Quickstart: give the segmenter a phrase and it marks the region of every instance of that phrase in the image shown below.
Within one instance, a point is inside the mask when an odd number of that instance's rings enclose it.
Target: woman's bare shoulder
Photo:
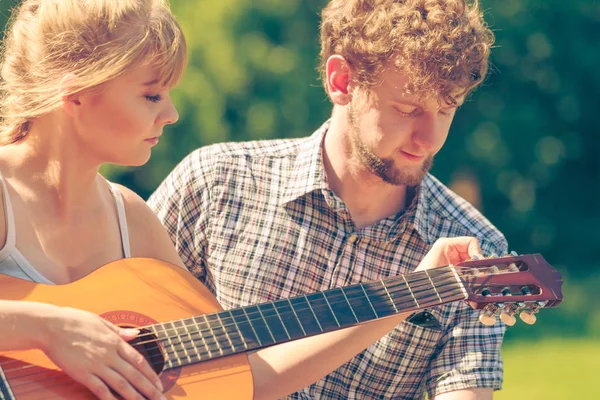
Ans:
[[[132,256],[137,257],[148,257],[162,260],[183,267],[183,264],[166,230],[160,221],[139,195],[127,187],[116,184],[117,188],[120,190],[124,201]]]

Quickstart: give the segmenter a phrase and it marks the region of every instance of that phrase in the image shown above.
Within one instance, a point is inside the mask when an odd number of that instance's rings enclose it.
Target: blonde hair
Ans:
[[[14,143],[25,137],[33,119],[55,110],[61,103],[61,96],[99,88],[102,83],[126,73],[133,67],[150,64],[158,75],[161,84],[169,88],[175,85],[181,77],[187,61],[186,43],[181,29],[170,10],[168,0],[26,0],[13,12],[2,46],[2,55],[0,93],[0,141],[4,144]],[[75,83],[59,93],[61,78],[71,74],[76,75]]]
[[[435,94],[448,104],[456,104],[457,100],[465,96],[484,79],[487,72],[489,53],[494,40],[493,34],[484,21],[476,0],[332,0],[322,12],[321,35],[321,75],[325,83],[325,66],[328,58],[333,55],[342,55],[356,74],[355,83],[364,88],[371,88],[379,84],[382,71],[391,66],[408,75],[409,82],[405,90],[414,95]]]

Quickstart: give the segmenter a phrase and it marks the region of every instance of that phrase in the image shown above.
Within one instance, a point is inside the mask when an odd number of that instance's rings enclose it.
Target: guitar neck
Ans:
[[[0,399],[5,400],[14,400],[15,398],[10,388],[4,372],[0,366]]]
[[[378,281],[333,289],[266,303],[238,308],[179,320],[156,324],[145,328],[156,335],[165,350],[165,369],[183,366],[224,356],[270,346],[280,343],[341,329],[388,316],[434,306],[467,298],[467,293],[453,266],[427,270]]]

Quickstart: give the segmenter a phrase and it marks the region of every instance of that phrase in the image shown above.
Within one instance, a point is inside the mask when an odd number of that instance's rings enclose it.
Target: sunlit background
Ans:
[[[600,123],[600,0],[481,0],[487,20],[497,36],[489,77],[458,112],[447,143],[437,158],[432,173],[478,207],[507,236],[511,249],[520,253],[539,253],[563,273],[565,301],[558,309],[542,310],[535,326],[518,324],[507,332],[504,350],[506,372],[504,390],[496,396],[500,399],[600,399],[600,390],[593,380],[600,369],[600,220],[600,160]],[[129,186],[146,198],[185,155],[200,146],[216,142],[308,136],[327,118],[332,108],[324,93],[316,71],[318,50],[318,13],[327,0],[172,0],[172,7],[186,33],[191,55],[189,68],[173,96],[180,113],[180,123],[168,129],[148,164],[135,170],[109,166],[104,171],[109,178]],[[13,1],[0,0],[0,9],[5,20]]]

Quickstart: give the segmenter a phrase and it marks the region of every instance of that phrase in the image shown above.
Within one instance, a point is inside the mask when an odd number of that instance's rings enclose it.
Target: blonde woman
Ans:
[[[164,228],[140,197],[126,188],[109,182],[98,173],[101,164],[142,165],[147,161],[165,126],[177,122],[178,116],[168,93],[180,79],[186,62],[186,45],[184,37],[165,0],[26,0],[14,11],[3,48],[2,75],[0,172],[0,273],[45,284],[63,284],[77,280],[109,262],[126,257],[151,257],[184,267]],[[70,376],[87,387],[100,399],[115,399],[114,391],[124,399],[163,399],[160,381],[147,362],[127,341],[135,337],[138,331],[119,328],[90,313],[38,303],[0,300],[0,351],[39,348]],[[270,398],[292,392],[318,379],[380,337],[404,318],[398,317],[257,352],[249,356],[255,379],[255,398]],[[437,246],[426,266],[431,266],[460,261],[468,255],[456,253],[455,260],[442,255],[451,247],[473,254],[479,250],[475,239],[465,238]],[[281,372],[299,366],[298,377],[284,381],[277,379]],[[336,350],[325,361],[318,357],[318,349]]]

